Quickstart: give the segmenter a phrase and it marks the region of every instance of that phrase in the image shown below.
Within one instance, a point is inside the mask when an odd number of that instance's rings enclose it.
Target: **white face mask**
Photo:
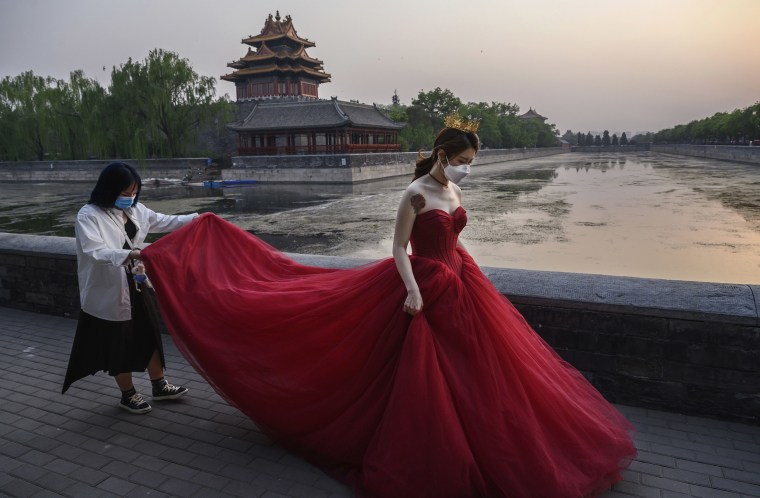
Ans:
[[[457,184],[467,176],[470,172],[470,165],[466,163],[458,166],[453,166],[449,164],[448,158],[446,158],[447,162],[447,166],[443,170],[445,177],[450,181]]]

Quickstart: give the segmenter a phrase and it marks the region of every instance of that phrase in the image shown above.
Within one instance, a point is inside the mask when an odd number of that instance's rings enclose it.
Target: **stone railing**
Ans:
[[[760,423],[760,322],[758,313],[760,285],[720,284],[521,270],[485,267],[484,271],[499,291],[511,300],[537,332],[566,360],[580,370],[612,402]],[[72,238],[0,233],[0,305],[37,312],[76,317],[78,312],[75,245]],[[336,257],[292,254],[293,258],[304,264],[328,267],[351,267],[368,261]]]

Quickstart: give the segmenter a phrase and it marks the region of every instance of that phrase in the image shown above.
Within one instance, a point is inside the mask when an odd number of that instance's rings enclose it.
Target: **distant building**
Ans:
[[[231,124],[227,126],[238,133],[238,155],[315,154],[322,154],[399,151],[398,131],[404,124],[392,121],[374,106],[340,101],[335,98],[329,100],[313,99],[282,98],[275,100],[263,100],[244,107],[250,110],[242,121]]]
[[[542,116],[535,111],[531,108],[530,107],[529,111],[519,116],[520,119],[538,119],[542,121],[543,122],[545,122],[547,118]]]
[[[319,99],[319,84],[330,81],[330,75],[324,71],[322,61],[308,56],[306,49],[316,44],[298,35],[288,14],[282,21],[278,11],[276,16],[269,15],[260,34],[242,40],[249,48],[245,56],[227,66],[235,70],[221,79],[235,83],[239,113],[237,121],[227,126],[238,135],[238,155],[317,154],[399,151],[398,132],[404,125],[391,120],[374,105],[340,101],[335,98],[328,100]]]

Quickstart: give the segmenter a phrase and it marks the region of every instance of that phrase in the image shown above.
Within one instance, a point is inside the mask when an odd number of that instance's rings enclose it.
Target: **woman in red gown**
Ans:
[[[221,395],[243,411],[268,435],[351,486],[359,497],[590,497],[615,482],[636,453],[630,437],[632,426],[572,367],[560,358],[531,328],[517,310],[494,287],[457,240],[467,221],[457,183],[466,173],[480,145],[472,127],[453,120],[437,136],[431,157],[419,159],[414,180],[405,192],[398,212],[392,258],[353,269],[330,269],[300,265],[248,233],[209,213],[141,251],[169,328],[182,353]],[[405,249],[411,241],[412,256]]]

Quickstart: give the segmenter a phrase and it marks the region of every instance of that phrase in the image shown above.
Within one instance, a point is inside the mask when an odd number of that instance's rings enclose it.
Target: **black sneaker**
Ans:
[[[152,392],[152,398],[154,401],[169,400],[174,400],[179,398],[183,396],[188,392],[187,388],[180,386],[175,386],[168,383],[164,383],[162,387],[157,389],[155,387]]]
[[[136,393],[127,399],[122,399],[119,404],[119,407],[128,411],[132,413],[139,414],[143,414],[151,411],[152,407],[147,403],[139,393]]]

